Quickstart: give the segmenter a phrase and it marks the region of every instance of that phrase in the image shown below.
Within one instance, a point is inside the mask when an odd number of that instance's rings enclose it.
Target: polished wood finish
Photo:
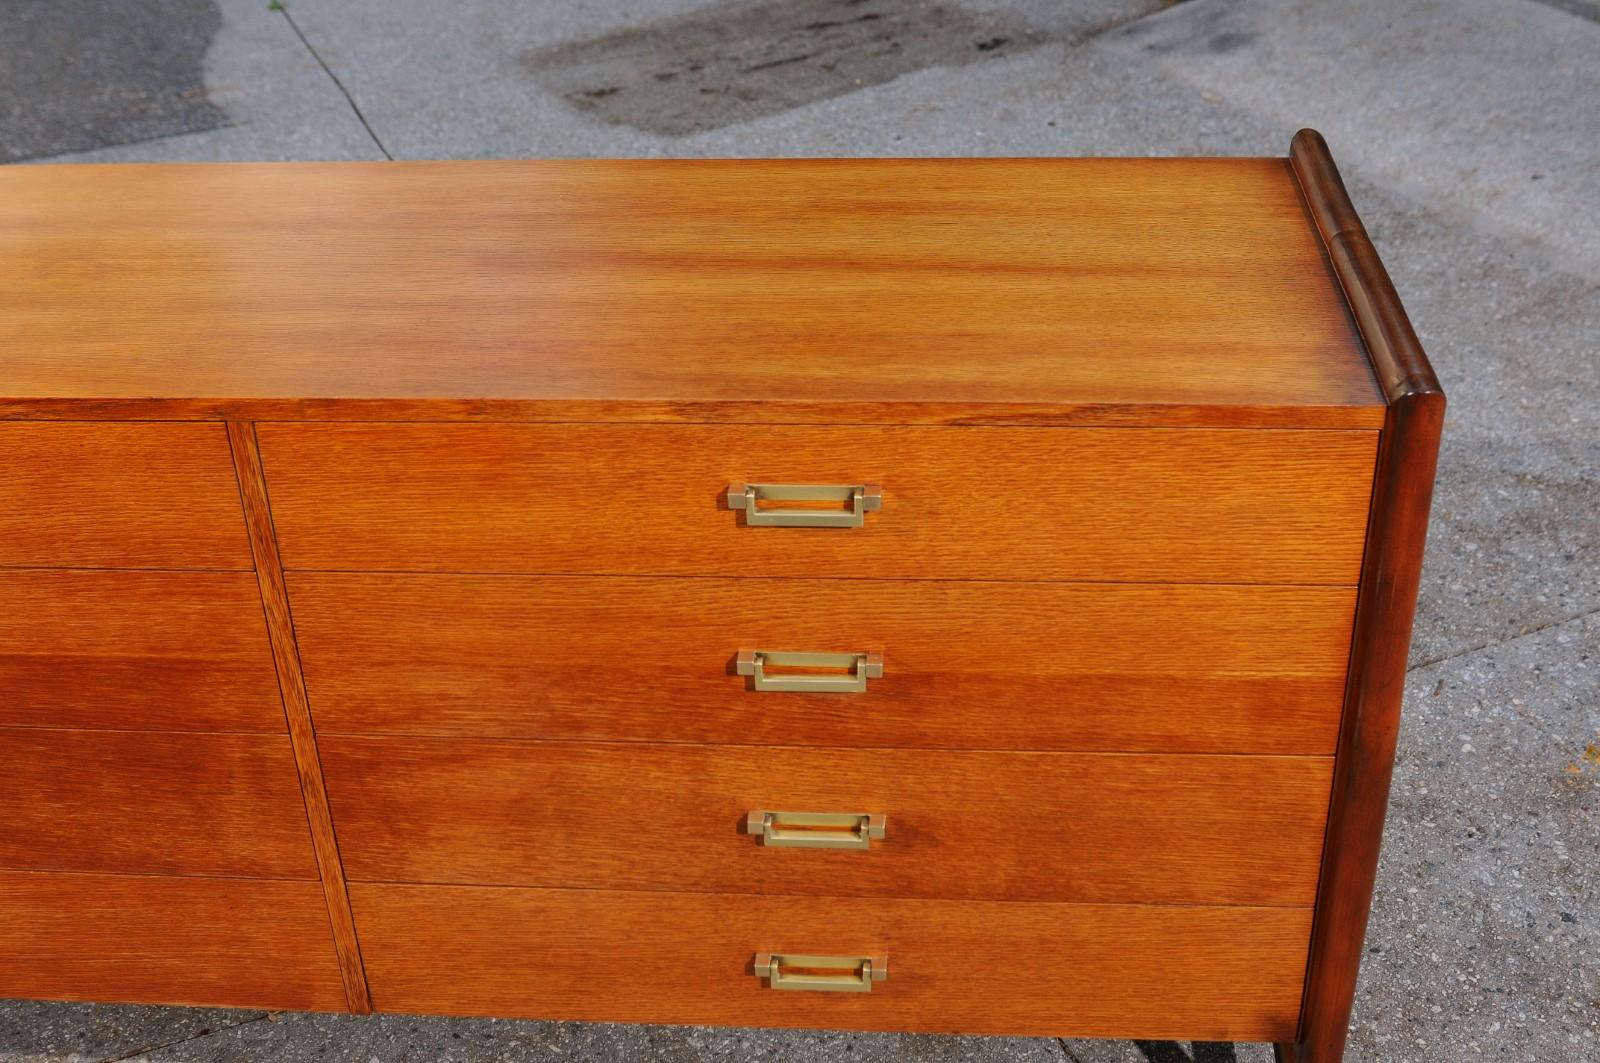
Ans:
[[[348,417],[345,404],[383,420],[464,416],[564,420],[903,421],[1267,425],[1378,428],[1382,404],[1284,159],[910,159],[906,160],[583,160],[21,167],[0,172],[0,387],[7,416]]]
[[[339,850],[327,803],[325,787],[286,593],[268,496],[253,425],[230,422],[226,428],[238,479],[273,656],[280,683],[283,704],[318,871],[321,880],[349,1011],[368,1014],[372,1007],[350,907]]]
[[[1393,284],[1357,214],[1324,139],[1315,130],[1305,129],[1296,134],[1291,149],[1291,165],[1354,317],[1387,406],[1384,424],[1386,434],[1394,429],[1392,407],[1409,398],[1436,396],[1423,404],[1443,406],[1443,391]]]
[[[0,996],[983,1033],[1274,1041],[1279,1061],[1338,1063],[1345,1039],[1378,857],[1444,397],[1320,136],[1302,131],[1287,159],[630,161],[0,168],[0,573],[1,803]],[[882,483],[885,502],[858,530],[747,528],[722,495],[736,481]],[[752,806],[881,804],[890,834],[864,854],[763,848],[738,828]],[[887,667],[863,695],[756,694],[731,669],[744,648],[878,651]],[[772,993],[748,974],[756,951],[888,952],[892,978],[865,996]]]
[[[356,884],[351,893],[364,938],[376,1005],[386,1011],[564,1019],[1023,1035],[1269,1040],[1289,1037],[1298,1011],[1310,911],[1298,908],[1205,908],[849,898],[735,897],[711,894]],[[869,994],[774,993],[749,973],[756,951],[888,955],[890,976]]]
[[[216,424],[108,423],[60,424],[0,423],[0,567],[41,567],[249,569],[251,563],[223,429]],[[4,360],[0,357],[0,382],[5,378]]]
[[[0,393],[0,421],[131,420],[153,416],[260,423],[317,421],[345,423],[462,422],[553,424],[579,423],[836,425],[845,424],[968,427],[1149,427],[1258,429],[1382,430],[1382,406],[1177,405],[1160,403],[1092,404],[922,402],[913,404],[851,400],[806,403],[559,400],[465,400],[446,398],[342,399],[269,398],[265,399],[222,399],[206,398],[81,400],[57,398],[13,399]]]
[[[5,810],[0,839],[0,868],[303,878],[315,877],[288,740],[280,735],[218,735],[0,728],[0,808]]]
[[[1061,754],[399,739],[323,735],[322,752],[347,870],[352,880],[689,890],[769,894],[1306,906],[1314,900],[1329,790],[1331,758]],[[888,836],[865,852],[768,848],[739,829],[751,809],[880,813],[888,816]]]
[[[1241,582],[1355,585],[1377,436],[1367,432],[1183,430],[575,425],[266,425],[258,432],[285,568],[757,576],[816,576],[956,579]],[[723,497],[729,482],[883,483],[884,503],[859,529],[747,527]]]
[[[321,731],[725,742],[771,744],[1333,754],[1354,606],[1354,589],[860,580],[779,580],[291,573],[288,580],[301,655]],[[858,695],[756,692],[732,667],[741,648],[883,652],[886,674]]]
[[[344,1010],[345,1002],[319,887],[312,881],[263,881],[0,871],[0,997],[327,1011]]]
[[[285,725],[254,576],[246,572],[163,573],[47,570],[0,570],[0,709],[0,724],[50,727],[282,733]]]
[[[1399,298],[1353,208],[1322,137],[1309,129],[1294,138],[1292,161],[1359,325],[1389,405],[1380,447],[1338,755],[1303,1017],[1294,1058],[1305,1063],[1335,1063],[1343,1057],[1376,873],[1389,792],[1445,402],[1445,396],[1400,303]]]

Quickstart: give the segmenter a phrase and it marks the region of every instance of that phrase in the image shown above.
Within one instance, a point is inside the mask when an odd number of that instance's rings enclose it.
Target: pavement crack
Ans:
[[[347,101],[352,111],[377,148],[387,160],[393,161],[393,156],[381,141],[350,92],[338,76],[318,52],[298,25],[286,4],[279,2],[273,5],[273,9],[279,12],[312,57],[329,77]]]
[[[1065,1056],[1072,1063],[1083,1063],[1068,1046],[1066,1039],[1062,1038],[1056,1038],[1058,1045]]]
[[[208,1027],[180,1037],[154,1044],[142,1046],[125,1053],[113,1056],[97,1061],[97,1063],[119,1063],[173,1046],[211,1036],[224,1031],[238,1028],[255,1023],[269,1020],[271,1014],[264,1012],[238,1022],[225,1022],[212,1027]]]
[[[1499,639],[1493,639],[1483,643],[1454,652],[1422,661],[1408,668],[1407,675],[1431,667],[1523,639],[1543,632],[1550,629],[1581,621],[1600,614],[1600,607],[1582,613],[1548,622]]]

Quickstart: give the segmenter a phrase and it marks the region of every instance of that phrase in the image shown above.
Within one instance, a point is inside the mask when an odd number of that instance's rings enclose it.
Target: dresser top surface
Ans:
[[[343,403],[406,416],[437,402],[444,416],[547,409],[610,419],[823,419],[1016,421],[1205,424],[1295,424],[1368,429],[1382,424],[1384,400],[1288,161],[1269,159],[652,160],[32,166],[0,168],[0,415],[149,402],[176,416],[258,402],[261,416],[327,415]]]

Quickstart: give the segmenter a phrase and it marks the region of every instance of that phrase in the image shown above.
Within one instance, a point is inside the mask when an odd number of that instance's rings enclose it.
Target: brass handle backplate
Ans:
[[[753,677],[755,690],[762,691],[860,693],[866,691],[868,678],[881,678],[884,673],[882,653],[830,653],[756,650],[740,650],[736,660],[736,675]],[[768,666],[837,670],[842,674],[802,673],[772,675],[767,672]]]
[[[746,526],[820,527],[863,527],[866,512],[882,508],[882,486],[874,484],[841,485],[821,484],[773,484],[733,483],[726,489],[729,508],[744,511]],[[838,502],[847,504],[844,509],[810,508],[761,508],[759,502]]]
[[[874,840],[886,837],[886,815],[866,813],[813,813],[753,810],[746,816],[745,833],[759,836],[763,845],[781,847],[868,850]]]
[[[766,979],[773,990],[844,992],[870,992],[874,982],[885,981],[888,977],[888,958],[884,956],[839,956],[757,953],[754,962],[755,977]]]

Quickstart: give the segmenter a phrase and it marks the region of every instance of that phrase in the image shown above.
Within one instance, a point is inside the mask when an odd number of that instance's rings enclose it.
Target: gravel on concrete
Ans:
[[[0,1061],[7,1063],[75,1063],[119,1059],[168,1044],[203,1039],[228,1028],[265,1018],[266,1013],[233,1010],[21,1001],[0,1001]]]
[[[854,1063],[1058,1063],[1065,1059],[1057,1042],[1041,1039],[925,1037],[648,1026],[427,1018],[388,1015],[365,1018],[345,1016],[288,1014],[173,1045],[137,1058],[148,1063],[244,1063],[264,1059],[292,1063],[355,1063],[417,1061],[432,1063],[539,1063],[576,1060],[648,1060],[660,1063],[737,1063],[758,1059],[770,1063],[804,1063],[824,1059],[847,1059]]]

